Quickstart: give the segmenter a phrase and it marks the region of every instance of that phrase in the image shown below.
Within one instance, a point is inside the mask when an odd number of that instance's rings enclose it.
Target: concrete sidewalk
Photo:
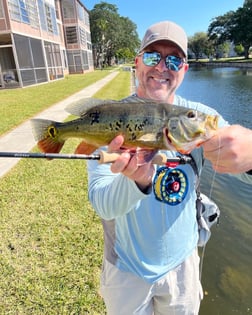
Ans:
[[[82,98],[92,97],[96,92],[104,86],[110,81],[118,75],[119,71],[114,71],[104,78],[93,84],[85,88],[79,92],[54,105],[48,109],[44,111],[33,117],[33,118],[37,118],[50,119],[58,121],[62,121],[70,115],[64,110],[68,104],[77,101]],[[1,137],[0,138],[0,152],[29,152],[36,144],[32,132],[30,121],[28,120],[10,132]],[[13,167],[17,164],[20,159],[14,158],[0,158],[0,177],[2,177]]]

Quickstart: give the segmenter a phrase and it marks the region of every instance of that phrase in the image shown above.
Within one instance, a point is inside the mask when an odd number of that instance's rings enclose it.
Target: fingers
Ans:
[[[129,163],[131,159],[131,157],[130,153],[126,152],[121,154],[120,155],[116,160],[116,161],[111,164],[111,171],[114,173],[123,173],[123,172]]]
[[[130,153],[126,152],[125,152],[121,154],[120,154],[116,161],[112,163],[111,167],[111,171],[114,173],[118,173],[123,172],[126,167],[128,164],[131,158],[131,157]],[[124,138],[122,135],[118,135],[111,141],[108,147],[108,152],[114,152],[119,151],[124,142]]]
[[[224,173],[239,173],[244,172],[250,169],[252,165],[252,150],[250,149],[252,146],[252,131],[241,126],[235,125],[230,126],[219,129],[217,134],[203,144],[204,156],[211,162],[213,167],[217,172]]]
[[[124,137],[121,135],[119,135],[115,137],[110,143],[108,147],[108,152],[113,152],[118,151],[123,144],[124,140]]]
[[[134,181],[140,190],[144,191],[151,185],[152,181],[152,177],[154,173],[155,169],[150,160],[150,162],[140,166],[138,164],[137,154],[132,156],[129,152],[123,152],[116,160],[116,161],[111,164],[111,171],[114,173],[121,173],[125,176]],[[120,143],[121,139],[117,139],[118,143],[114,146],[115,142],[111,143],[111,148],[115,149],[116,145]]]

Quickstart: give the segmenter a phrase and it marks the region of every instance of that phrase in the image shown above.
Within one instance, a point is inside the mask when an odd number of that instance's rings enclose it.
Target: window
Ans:
[[[28,11],[29,16],[30,24],[32,27],[37,28],[39,27],[39,22],[37,6],[36,2],[32,0],[26,0],[26,7]]]
[[[57,44],[56,44],[49,42],[45,42],[44,44],[49,73],[50,77],[50,80],[53,80],[64,76],[63,71],[63,61],[61,57],[60,46]]]
[[[78,3],[77,2],[77,6],[78,16],[79,20],[84,22],[85,21],[84,8]]]
[[[42,0],[38,0],[38,3],[39,15],[41,28],[46,31],[47,31],[46,17],[45,14],[44,4]]]
[[[56,35],[58,35],[59,34],[56,20],[56,11],[54,7],[49,5],[48,3],[44,3],[43,0],[38,0],[38,5],[40,21],[41,28],[45,31],[47,31]]]
[[[21,18],[22,22],[29,24],[30,23],[28,11],[26,7],[26,5],[24,1],[23,0],[19,0],[20,8]]]
[[[21,17],[20,12],[18,0],[9,0],[9,6],[10,18],[13,20],[21,21]]]
[[[32,0],[9,0],[8,2],[9,6],[10,16],[12,20],[16,20],[30,25],[35,28],[39,28],[38,14],[36,2]]]
[[[86,31],[82,28],[81,27],[79,28],[80,34],[80,41],[81,45],[86,46]]]
[[[2,0],[0,0],[0,18],[3,18],[4,16],[3,7]]]
[[[58,34],[57,28],[56,15],[55,9],[47,4],[45,4],[45,12],[46,16],[47,28],[48,32],[55,33],[53,34]]]
[[[30,46],[31,52],[33,59],[33,66],[36,68],[40,68],[45,67],[44,57],[43,52],[42,44],[41,40],[36,39],[32,38],[30,38]]]
[[[42,43],[40,40],[16,34],[13,34],[14,38],[16,49],[18,61],[20,68],[20,73],[23,85],[26,86],[47,81],[47,77],[44,58],[43,55]]]
[[[64,19],[68,19],[75,18],[74,1],[72,0],[62,0],[63,16]]]
[[[58,19],[60,19],[59,9],[59,5],[60,5],[58,0],[56,0],[54,1],[55,5],[56,17]]]
[[[77,36],[77,30],[76,26],[72,26],[70,27],[66,27],[66,40],[67,44],[73,44],[78,43]]]
[[[18,58],[19,66],[24,69],[31,68],[33,67],[33,64],[32,60],[33,60],[31,51],[30,46],[30,39],[27,37],[15,34],[14,37],[15,44]]]
[[[85,25],[89,26],[90,24],[89,19],[89,15],[87,11],[84,12],[85,18]]]

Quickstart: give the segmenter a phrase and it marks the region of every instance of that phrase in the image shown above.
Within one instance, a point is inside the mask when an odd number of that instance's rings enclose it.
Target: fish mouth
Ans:
[[[175,145],[174,147],[172,139],[169,134],[169,129],[167,128],[163,128],[164,139],[164,143],[167,148],[173,150],[175,149]]]
[[[212,116],[210,114],[207,118],[207,124],[211,127],[209,128],[213,128],[215,131],[218,127],[218,124],[219,118],[216,114],[216,116]]]

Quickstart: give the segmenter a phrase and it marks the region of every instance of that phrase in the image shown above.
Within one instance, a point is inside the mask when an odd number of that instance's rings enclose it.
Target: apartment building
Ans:
[[[88,11],[80,0],[0,0],[0,88],[22,87],[51,81],[63,78],[65,74],[84,73],[94,70],[93,66],[92,47]]]

